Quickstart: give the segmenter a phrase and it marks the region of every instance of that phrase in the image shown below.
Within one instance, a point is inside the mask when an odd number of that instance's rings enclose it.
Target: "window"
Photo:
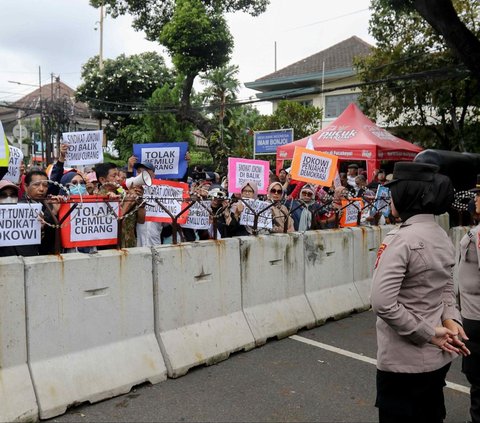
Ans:
[[[325,97],[325,107],[326,111],[325,114],[325,118],[335,118],[339,116],[347,107],[352,101],[358,105],[357,99],[361,95],[358,93],[354,93],[352,94],[334,95]]]
[[[308,107],[313,105],[313,100],[299,100],[301,101],[296,101],[303,106]]]

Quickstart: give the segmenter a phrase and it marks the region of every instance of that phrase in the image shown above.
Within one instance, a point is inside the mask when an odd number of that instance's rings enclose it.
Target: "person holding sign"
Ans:
[[[258,188],[256,183],[251,181],[247,181],[242,185],[240,193],[241,198],[236,202],[232,205],[231,212],[232,212],[229,227],[229,232],[234,236],[242,236],[249,235],[253,233],[253,227],[245,225],[240,225],[240,219],[245,207],[244,202],[243,204],[242,199],[249,200],[258,198]]]
[[[466,339],[456,301],[452,272],[455,261],[453,245],[445,231],[436,223],[434,215],[444,213],[450,206],[453,200],[453,187],[449,177],[438,174],[438,166],[426,163],[396,162],[393,179],[388,186],[391,191],[391,206],[393,214],[402,218],[402,225],[388,233],[378,251],[372,282],[371,295],[372,308],[377,316],[377,389],[376,406],[379,410],[379,422],[442,422],[446,414],[443,391],[446,376],[452,360],[459,354],[468,356],[469,352],[461,338]]]
[[[271,232],[276,233],[295,232],[294,224],[293,220],[289,213],[289,211],[285,205],[281,203],[284,194],[282,184],[279,182],[274,182],[269,186],[268,193],[268,199],[274,203],[274,204],[271,210],[272,214],[272,228]]]

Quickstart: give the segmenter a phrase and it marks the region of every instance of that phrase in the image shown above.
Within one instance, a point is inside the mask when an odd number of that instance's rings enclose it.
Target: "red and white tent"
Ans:
[[[283,161],[293,159],[295,147],[305,147],[311,137],[314,150],[336,155],[343,161],[366,161],[366,168],[369,182],[372,178],[374,170],[379,169],[381,160],[400,161],[412,161],[422,148],[395,136],[376,125],[364,115],[355,103],[351,103],[339,117],[325,128],[309,136],[294,142],[278,147],[276,154],[276,161],[277,173],[283,166]]]

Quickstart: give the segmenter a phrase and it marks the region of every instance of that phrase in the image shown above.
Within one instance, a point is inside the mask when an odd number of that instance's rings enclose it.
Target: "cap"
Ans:
[[[226,199],[227,197],[226,193],[220,188],[212,188],[208,193],[208,197],[214,199]]]
[[[386,183],[384,186],[388,186],[402,180],[414,181],[423,182],[433,182],[434,176],[439,170],[439,166],[427,163],[413,162],[396,162],[394,166],[393,175],[392,180]]]
[[[0,190],[4,190],[3,189],[8,187],[9,188],[13,188],[17,190],[18,192],[19,188],[16,184],[15,184],[8,180],[0,180]]]
[[[346,168],[351,168],[358,169],[359,167],[357,164],[353,163],[347,166],[349,167]]]
[[[155,167],[152,163],[148,162],[142,162],[140,163],[138,162],[133,165],[134,169],[138,170],[139,167],[143,167],[152,171],[155,172]]]
[[[480,174],[477,175],[477,180],[476,185],[475,187],[469,190],[469,192],[471,192],[475,193],[480,192]]]

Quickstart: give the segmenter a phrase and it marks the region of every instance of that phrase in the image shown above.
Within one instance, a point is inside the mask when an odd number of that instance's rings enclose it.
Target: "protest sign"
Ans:
[[[42,208],[41,204],[26,204],[20,203],[18,204],[4,204],[0,205],[0,246],[36,245],[41,243],[41,223],[38,217]]]
[[[159,202],[174,216],[178,215],[186,208],[188,204],[185,200],[188,196],[189,189],[188,184],[181,182],[154,180],[152,186],[144,186],[144,198],[146,201],[146,215],[145,220],[150,221],[171,223],[173,218],[157,203]],[[187,220],[189,211],[187,211],[178,218],[177,223],[181,224],[185,224]]]
[[[209,210],[211,205],[211,201],[202,201],[202,203],[196,202],[189,208],[188,213],[188,217],[186,223],[181,226],[185,228],[198,229],[210,229],[210,217]]]
[[[9,153],[8,142],[6,136],[5,137],[3,126],[1,120],[0,123],[0,167],[4,167],[8,166],[9,162]]]
[[[63,143],[68,144],[68,149],[66,156],[65,165],[69,166],[76,165],[86,165],[99,163],[103,163],[103,150],[102,146],[103,138],[103,130],[97,131],[69,132],[62,134]]]
[[[184,142],[176,142],[172,143],[160,143],[138,144],[133,144],[133,152],[139,163],[143,163],[147,162],[153,164],[155,168],[155,177],[158,179],[179,179],[183,178],[187,170],[188,164],[185,158],[188,148],[188,143]]]
[[[118,221],[116,217],[120,215],[121,211],[118,201],[113,201],[103,196],[83,196],[71,195],[68,203],[61,204],[59,212],[60,222],[66,214],[75,203],[80,203],[64,221],[60,232],[62,247],[69,248],[111,245],[116,245],[118,236]]]
[[[377,189],[374,205],[371,212],[373,215],[380,211],[387,218],[390,214],[390,192],[389,188],[381,185],[379,185]]]
[[[272,204],[271,202],[258,200],[254,199],[244,199],[244,209],[241,214],[240,219],[240,224],[243,225],[254,227],[254,223],[255,215],[258,215],[257,229],[264,228],[268,229],[272,229],[272,214],[271,207],[265,209]]]
[[[363,208],[363,203],[362,199],[358,198],[354,198],[350,200],[342,200],[342,212],[339,224],[340,227],[350,227],[357,226],[358,218],[359,214]]]
[[[247,182],[256,182],[258,189],[258,194],[266,194],[268,189],[269,173],[270,168],[268,161],[237,158],[228,158],[228,189],[230,193],[240,193],[242,185],[243,185]]]
[[[337,164],[338,158],[337,156],[315,151],[300,147],[296,147],[294,153],[291,172],[292,176],[292,179],[324,186],[331,187],[334,178],[337,171]]]
[[[22,151],[18,148],[9,145],[9,157],[8,172],[4,175],[3,179],[8,180],[16,184],[20,182],[21,173],[20,175],[20,166],[23,161],[23,155]]]

